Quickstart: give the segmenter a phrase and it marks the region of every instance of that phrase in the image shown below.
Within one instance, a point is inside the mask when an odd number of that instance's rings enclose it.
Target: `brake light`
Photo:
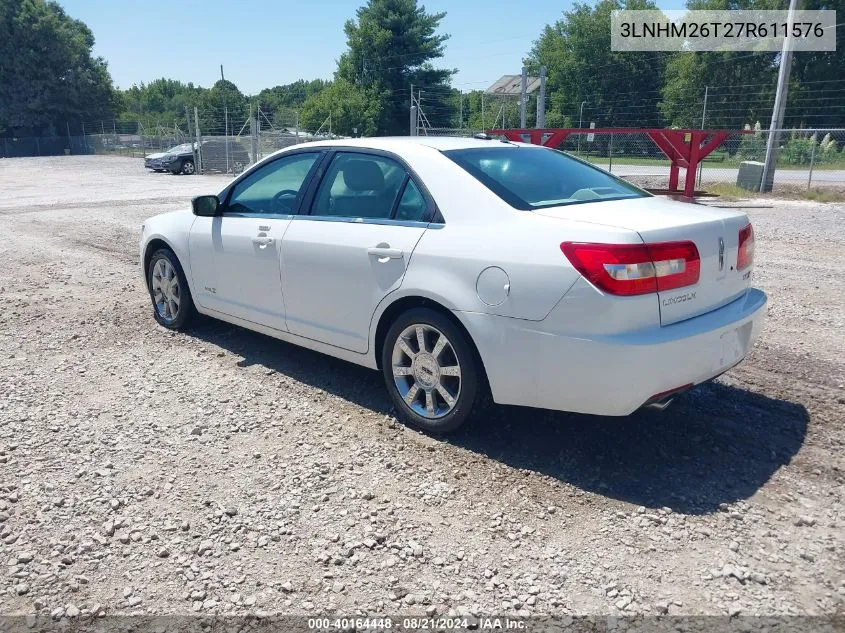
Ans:
[[[737,262],[737,270],[742,270],[748,267],[753,263],[753,259],[755,247],[755,239],[752,225],[748,224],[739,231]]]
[[[600,289],[614,295],[628,296],[645,294],[688,286],[698,282],[700,274],[700,260],[698,251],[694,243],[690,241],[632,245],[568,242],[560,244],[562,252],[572,264],[587,280]]]

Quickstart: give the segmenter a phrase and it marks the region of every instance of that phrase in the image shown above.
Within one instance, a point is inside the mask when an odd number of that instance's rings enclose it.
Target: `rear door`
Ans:
[[[386,295],[400,286],[412,254],[434,211],[433,205],[399,160],[384,153],[352,151],[339,151],[332,156],[323,178],[313,195],[310,212],[293,217],[282,244],[283,281],[288,329],[295,334],[360,353],[367,352],[370,322],[377,305]]]

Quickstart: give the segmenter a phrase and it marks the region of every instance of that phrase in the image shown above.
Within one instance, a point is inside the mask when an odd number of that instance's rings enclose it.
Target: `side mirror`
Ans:
[[[198,216],[209,217],[213,217],[217,215],[220,207],[220,203],[219,198],[215,195],[203,195],[192,198],[192,205],[193,213]]]

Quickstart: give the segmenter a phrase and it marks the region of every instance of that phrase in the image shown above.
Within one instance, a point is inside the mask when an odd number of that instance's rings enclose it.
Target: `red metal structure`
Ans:
[[[646,133],[670,161],[670,168],[668,194],[681,194],[686,198],[692,198],[695,192],[695,174],[699,164],[703,159],[720,146],[729,135],[749,132],[742,131],[687,129],[603,128],[547,128],[543,129],[496,129],[486,131],[490,135],[501,135],[513,141],[528,142],[555,148],[563,143],[569,135],[590,133],[601,134],[619,134]],[[680,168],[686,168],[685,186],[683,192],[678,188],[679,172]]]

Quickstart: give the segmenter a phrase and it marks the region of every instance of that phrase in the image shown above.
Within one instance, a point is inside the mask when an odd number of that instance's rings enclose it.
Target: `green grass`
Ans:
[[[629,156],[613,156],[612,165],[659,166],[667,167],[669,164],[668,159],[646,157],[642,158]],[[737,158],[718,158],[712,159],[708,156],[703,162],[705,169],[729,168],[734,169],[738,168],[742,160]],[[574,156],[605,167],[609,161],[608,157],[582,154],[571,152]],[[834,163],[816,163],[813,171],[836,170],[845,169],[845,160]],[[803,165],[777,163],[777,169],[784,170],[809,170],[809,164]]]
[[[729,200],[744,199],[755,199],[778,198],[810,200],[820,202],[845,202],[845,188],[835,187],[808,189],[802,186],[786,187],[780,187],[772,193],[763,193],[746,190],[733,184],[725,183],[720,183],[706,186],[707,191]]]

